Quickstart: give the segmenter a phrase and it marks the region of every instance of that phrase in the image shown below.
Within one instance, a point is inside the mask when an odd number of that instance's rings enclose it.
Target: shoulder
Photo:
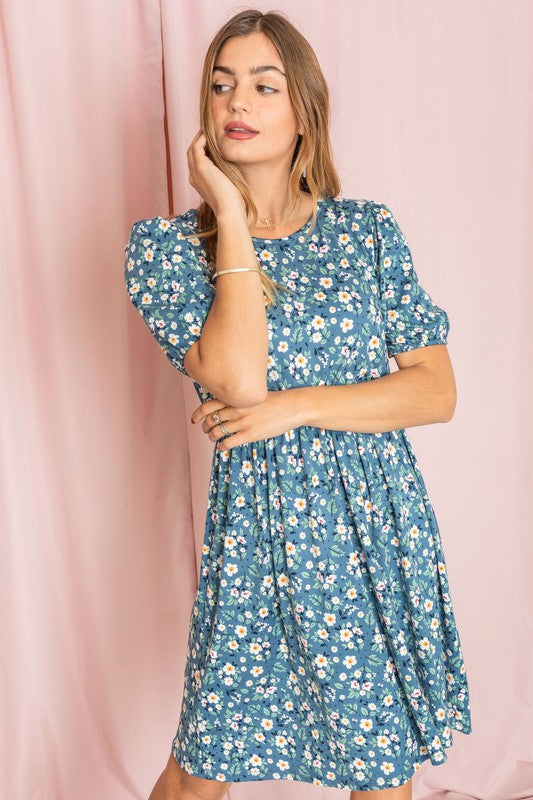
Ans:
[[[206,252],[204,240],[198,236],[196,208],[192,208],[181,214],[168,218],[158,215],[152,217],[136,220],[131,226],[128,239],[124,249],[130,258],[153,262],[170,257],[179,261],[180,257],[192,260],[203,266],[207,265]]]
[[[386,203],[380,200],[365,198],[352,198],[339,195],[327,198],[327,214],[335,232],[346,242],[358,241],[362,247],[373,250],[378,242],[386,236],[388,231],[397,228],[392,211]]]
[[[168,218],[158,215],[152,217],[140,219],[136,221],[131,225],[130,234],[130,239],[134,238],[138,240],[146,239],[159,240],[167,240],[172,236],[178,240],[183,239],[187,236],[197,233],[196,218],[196,209],[193,208],[179,215]]]
[[[351,198],[338,195],[335,197],[329,198],[330,206],[336,213],[351,217],[355,219],[376,218],[380,220],[393,216],[392,212],[388,204],[380,200],[364,198]]]
[[[128,240],[125,247],[125,257],[124,268],[127,281],[136,285],[144,282],[152,288],[161,291],[170,291],[177,282],[183,287],[187,284],[191,293],[195,287],[203,290],[210,286],[212,279],[204,243],[197,235],[195,208],[169,219],[160,215],[137,220],[132,224]]]
[[[387,203],[380,200],[365,198],[352,198],[339,195],[327,198],[327,211],[332,222],[339,226],[344,226],[348,232],[356,233],[364,231],[370,233],[378,231],[382,225],[394,220],[393,212]]]

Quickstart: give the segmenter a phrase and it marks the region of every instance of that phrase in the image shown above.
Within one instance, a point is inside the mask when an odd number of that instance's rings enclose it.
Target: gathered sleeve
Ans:
[[[369,206],[373,224],[374,251],[376,256],[375,268],[378,274],[379,296],[381,312],[383,317],[387,352],[389,356],[428,345],[446,344],[450,326],[448,314],[432,298],[419,282],[408,243],[391,211],[385,204],[369,201]]]
[[[188,376],[184,366],[184,359],[188,350],[199,338],[215,294],[214,286],[201,240],[196,237],[188,239],[184,236],[193,232],[188,226],[158,216],[151,219],[144,219],[133,223],[125,249],[124,278],[130,299],[171,363],[184,375]]]

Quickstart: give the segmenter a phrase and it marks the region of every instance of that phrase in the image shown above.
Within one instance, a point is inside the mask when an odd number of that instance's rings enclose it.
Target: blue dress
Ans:
[[[452,742],[452,730],[471,733],[468,684],[453,608],[439,529],[423,478],[405,429],[365,434],[302,425],[283,434],[219,451],[214,447],[199,583],[191,613],[181,713],[171,752],[182,767],[193,776],[231,782],[284,779],[353,790],[385,789],[406,783],[425,759],[441,765]],[[276,306],[267,307],[269,346],[267,382],[269,391],[372,380],[388,373],[390,355],[448,341],[449,317],[420,285],[406,239],[388,206],[375,201],[338,196],[319,198],[316,226],[310,238],[305,235],[308,224],[281,240],[252,237],[257,257],[268,274],[291,291],[280,293]],[[131,300],[174,367],[185,376],[184,355],[199,337],[215,292],[202,239],[183,236],[198,231],[195,208],[171,220],[159,216],[134,222],[126,248],[125,278]],[[193,382],[201,403],[213,397],[205,387]]]

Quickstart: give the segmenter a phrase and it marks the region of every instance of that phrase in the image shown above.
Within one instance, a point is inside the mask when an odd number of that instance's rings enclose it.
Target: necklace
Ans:
[[[272,225],[268,224],[271,219],[273,219],[273,217],[269,217],[265,218],[258,217],[259,220],[264,223],[264,227],[268,228],[275,227]],[[281,220],[282,221],[276,224],[281,224],[286,221],[286,217]]]
[[[273,217],[269,217],[265,218],[258,217],[259,220],[264,223],[266,228],[270,228],[275,226],[272,225],[272,226],[268,224],[271,219],[273,219]],[[284,217],[279,223],[276,223],[279,225],[286,221],[288,217]]]

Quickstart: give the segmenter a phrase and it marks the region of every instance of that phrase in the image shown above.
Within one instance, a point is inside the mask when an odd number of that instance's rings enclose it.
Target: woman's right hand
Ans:
[[[221,212],[235,208],[237,213],[241,211],[246,217],[246,208],[244,200],[240,192],[230,179],[217,167],[205,151],[207,139],[201,128],[199,130],[187,151],[187,155],[189,170],[189,182],[210,206],[217,218]]]

